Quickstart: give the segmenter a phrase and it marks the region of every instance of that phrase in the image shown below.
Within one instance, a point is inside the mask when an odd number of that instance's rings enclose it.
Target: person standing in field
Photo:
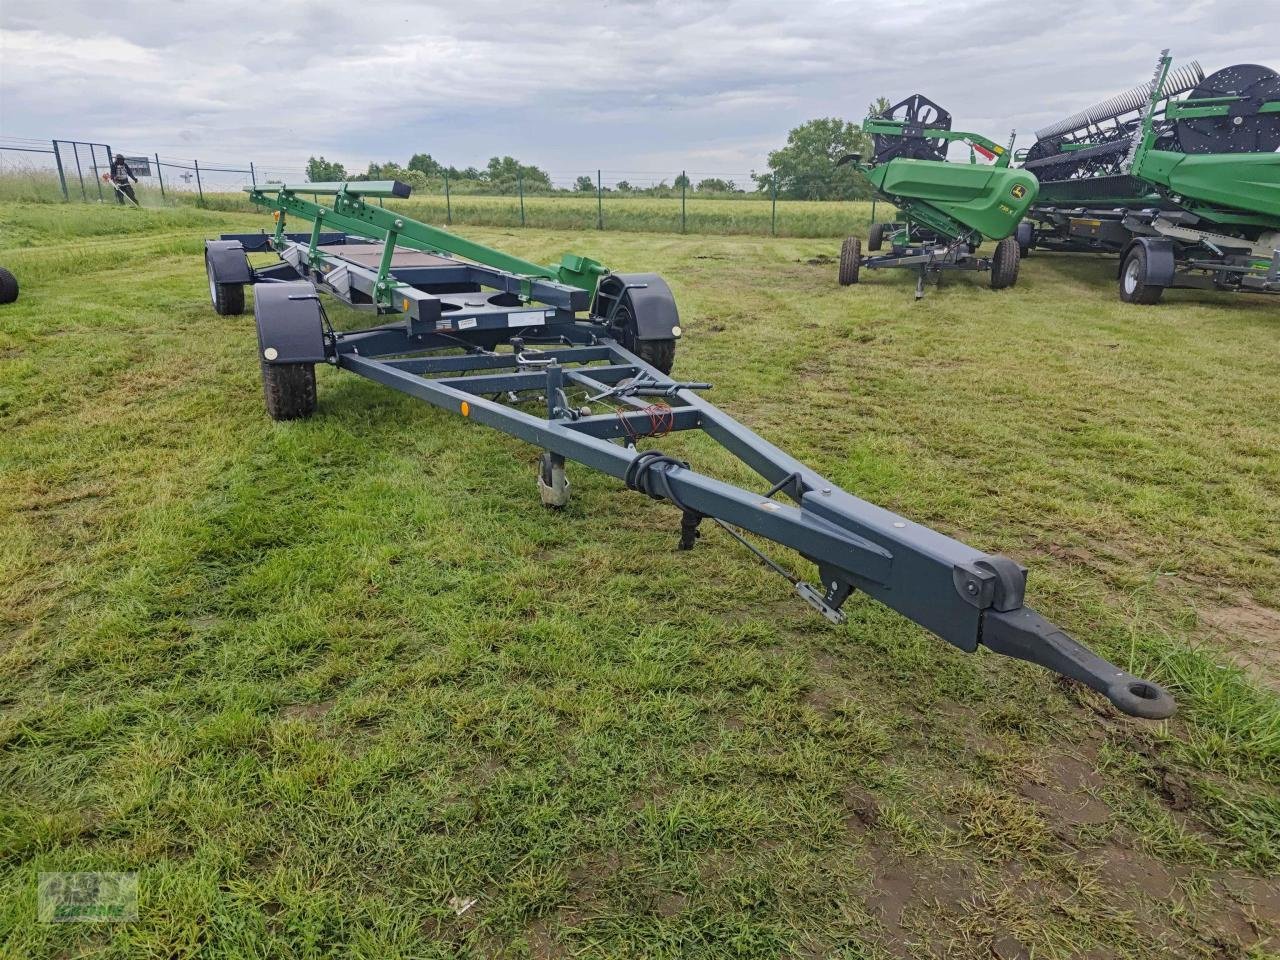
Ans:
[[[115,187],[118,202],[124,204],[126,196],[137,207],[138,202],[130,181],[137,184],[138,180],[122,154],[117,153],[114,158],[111,169],[111,178]]]

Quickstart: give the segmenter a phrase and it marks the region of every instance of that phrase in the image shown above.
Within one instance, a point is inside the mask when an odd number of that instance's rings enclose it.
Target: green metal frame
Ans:
[[[1177,195],[1179,206],[1216,223],[1231,225],[1280,228],[1280,162],[1274,154],[1190,154],[1155,149],[1157,138],[1156,122],[1158,117],[1171,119],[1229,115],[1230,106],[1241,98],[1231,97],[1173,100],[1165,95],[1164,88],[1173,60],[1167,51],[1160,56],[1150,99],[1142,121],[1141,134],[1134,146],[1129,162],[1130,175]],[[1280,100],[1263,104],[1260,113],[1280,113]],[[1205,197],[1229,197],[1230,204],[1215,203]],[[1247,176],[1237,174],[1242,164],[1251,165]]]
[[[996,159],[992,165],[998,167],[1008,167],[1012,156],[1012,151],[980,134],[947,129],[927,128],[917,133],[913,132],[912,136],[919,136],[925,139],[941,139],[951,142],[965,142],[971,145],[977,145],[995,154]],[[863,123],[863,131],[869,135],[905,136],[906,121],[869,117]]]
[[[526,278],[550,280],[594,292],[600,278],[610,271],[593,259],[565,253],[559,265],[548,266],[521,259],[424,223],[384,207],[366,202],[364,198],[405,198],[409,187],[396,181],[310,182],[301,185],[275,184],[244,188],[251,202],[273,210],[276,218],[274,244],[277,250],[283,249],[286,219],[293,215],[312,222],[308,256],[313,267],[327,259],[319,249],[321,233],[325,228],[385,242],[375,293],[378,304],[391,305],[398,282],[389,274],[396,247],[456,256]],[[328,206],[303,198],[299,194],[334,198]]]

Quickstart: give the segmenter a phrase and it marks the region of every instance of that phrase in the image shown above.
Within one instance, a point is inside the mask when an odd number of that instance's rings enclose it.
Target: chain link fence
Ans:
[[[414,218],[435,223],[578,230],[595,229],[814,237],[832,237],[864,233],[877,216],[890,217],[893,211],[872,201],[794,200],[779,196],[773,172],[684,170],[666,172],[602,169],[586,172],[554,171],[527,184],[522,173],[501,182],[443,174],[429,178],[412,172],[413,196],[391,204]],[[0,199],[46,202],[132,203],[110,181],[111,157],[122,154],[139,180],[134,192],[143,207],[190,204],[226,211],[253,211],[243,188],[277,183],[300,184],[307,182],[306,167],[178,157],[84,141],[0,137]]]

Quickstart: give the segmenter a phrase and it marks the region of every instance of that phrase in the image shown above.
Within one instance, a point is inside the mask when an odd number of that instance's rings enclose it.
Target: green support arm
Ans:
[[[591,259],[571,254],[564,255],[558,266],[545,266],[518,258],[365,201],[365,197],[403,198],[409,196],[409,187],[397,181],[370,181],[264,185],[244,188],[253,203],[277,211],[280,218],[292,215],[361,236],[419,250],[448,253],[520,276],[548,279],[594,292],[600,277],[610,272],[604,266]],[[333,197],[330,207],[303,199],[298,194]]]
[[[951,142],[962,141],[978,147],[995,157],[995,166],[1008,167],[1011,157],[1011,152],[1001,145],[979,134],[968,132],[945,129],[927,128],[920,131],[912,130],[911,135],[931,139],[941,139]],[[870,135],[905,136],[907,125],[904,121],[870,117],[863,123],[863,131]]]

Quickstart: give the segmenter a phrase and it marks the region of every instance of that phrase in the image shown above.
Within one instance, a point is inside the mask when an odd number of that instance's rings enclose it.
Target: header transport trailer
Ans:
[[[874,256],[863,256],[860,238],[847,237],[842,244],[838,278],[842,286],[859,283],[861,269],[901,268],[918,270],[916,299],[923,297],[925,284],[931,279],[940,283],[943,270],[989,271],[991,289],[1003,289],[1016,284],[1021,250],[1012,235],[1038,193],[1036,177],[1010,167],[1011,151],[978,134],[951,130],[952,115],[924,96],[917,93],[864,122],[863,130],[873,136],[874,154],[866,165],[858,154],[842,158],[840,164],[854,162],[880,195],[906,216],[903,222],[872,224],[866,249]],[[946,158],[952,142],[966,142],[970,148],[970,163],[949,163]],[[998,242],[990,258],[975,253],[986,238]],[[993,164],[977,163],[979,153]],[[891,252],[879,253],[887,241]]]
[[[1174,69],[1168,51],[1161,53],[1153,80],[1040,130],[1021,167],[1040,179],[1040,197],[1016,235],[1024,250],[1099,251],[1119,254],[1119,295],[1126,303],[1155,304],[1167,288],[1201,288],[1235,292],[1280,293],[1280,78],[1273,69],[1252,64],[1231,66],[1206,77],[1196,62]]]
[[[855,589],[880,600],[966,652],[982,646],[1082,681],[1131,715],[1160,719],[1174,712],[1168,692],[1103,660],[1023,603],[1027,570],[1004,555],[984,553],[845,492],[700,397],[709,384],[674,379],[670,376],[680,332],[677,308],[667,284],[655,274],[615,274],[589,258],[567,255],[553,268],[518,259],[368,202],[368,198],[405,198],[409,188],[395,181],[264,186],[248,191],[252,201],[275,212],[274,234],[229,235],[206,243],[206,263],[214,308],[223,315],[243,312],[245,286],[251,286],[267,412],[278,421],[309,416],[317,409],[315,364],[331,364],[542,448],[536,482],[544,505],[562,507],[570,497],[565,461],[572,460],[622,480],[627,487],[681,510],[679,547],[691,549],[708,517],[790,581],[798,594],[833,623],[845,622],[842,606]],[[690,464],[640,444],[678,430],[701,430],[761,476],[763,491],[740,488],[698,472]],[[818,586],[799,579],[745,538],[744,531],[794,550],[818,567]],[[374,316],[374,326],[342,333],[329,323],[317,291]],[[261,269],[250,265],[247,252],[273,251],[280,261]],[[286,233],[289,218],[311,222],[308,233]]]

